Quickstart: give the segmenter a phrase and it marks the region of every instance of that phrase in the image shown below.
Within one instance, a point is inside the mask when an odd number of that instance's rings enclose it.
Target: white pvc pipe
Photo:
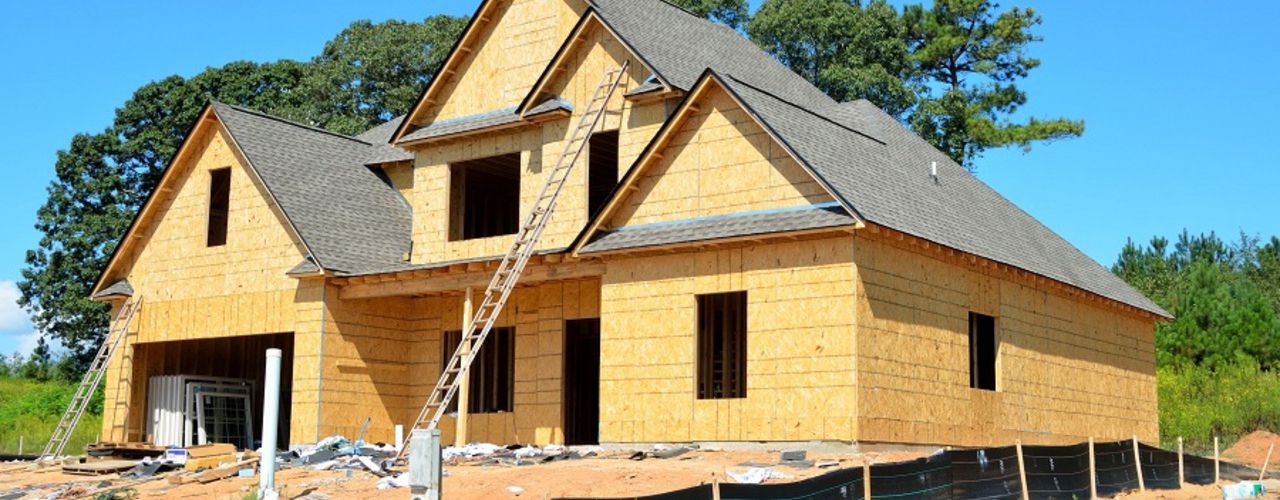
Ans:
[[[280,376],[282,353],[281,349],[267,349],[266,354],[266,363],[264,381],[263,414],[262,431],[262,454],[259,462],[261,472],[260,479],[259,498],[264,497],[266,492],[274,490],[274,485],[275,462],[278,436],[277,435],[279,412],[280,386]]]

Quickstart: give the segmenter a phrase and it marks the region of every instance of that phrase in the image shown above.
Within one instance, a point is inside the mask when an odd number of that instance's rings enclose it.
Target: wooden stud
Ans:
[[[1266,472],[1275,446],[1273,442],[1269,448],[1265,459],[1261,469],[1258,481],[1265,479]]]
[[[1094,442],[1094,438],[1089,436],[1088,445],[1089,471],[1090,498],[1098,498],[1097,487],[1096,458]]]
[[[469,369],[465,369],[459,375],[461,383],[455,397],[457,401],[457,411],[455,437],[455,446],[461,447],[467,445],[469,413],[468,407],[469,403],[470,382]],[[467,287],[464,291],[461,323],[463,332],[470,330],[474,314],[473,303],[473,288]],[[469,341],[462,345],[464,355],[468,354],[470,350]],[[445,359],[441,363],[448,363]]]
[[[1219,442],[1219,438],[1216,436],[1214,436],[1214,480],[1215,484],[1220,483],[1220,465]]]
[[[1029,493],[1028,489],[1022,444],[1019,439],[1016,443],[1016,449],[1019,475],[1020,479],[1022,500],[1029,500]]]
[[[1184,463],[1183,442],[1183,438],[1179,437],[1177,440],[1178,452],[1178,466],[1179,488],[1185,483],[1185,472]]]
[[[1132,444],[1135,457],[1135,467],[1137,474],[1137,478],[1140,492],[1145,492],[1145,483],[1142,472],[1139,445],[1136,435],[1132,439]]]
[[[864,500],[872,500],[871,473],[871,462],[869,459],[864,462],[863,469],[863,486],[864,492],[863,496]]]

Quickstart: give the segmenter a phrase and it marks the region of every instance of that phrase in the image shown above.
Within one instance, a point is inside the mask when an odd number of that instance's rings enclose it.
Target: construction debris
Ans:
[[[753,467],[744,472],[738,473],[731,471],[726,471],[726,474],[736,482],[742,484],[760,484],[770,479],[788,479],[790,476],[767,467]]]

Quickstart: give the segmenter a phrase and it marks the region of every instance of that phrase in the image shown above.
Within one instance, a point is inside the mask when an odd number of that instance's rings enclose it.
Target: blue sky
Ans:
[[[1046,38],[1030,52],[1044,62],[1022,85],[1031,95],[1023,116],[1065,116],[1087,120],[1085,137],[1036,147],[1028,154],[1016,149],[990,152],[977,164],[981,178],[1097,260],[1109,266],[1128,236],[1144,241],[1155,235],[1172,235],[1186,228],[1194,232],[1280,234],[1280,163],[1271,151],[1277,142],[1273,122],[1280,113],[1280,58],[1271,22],[1280,16],[1280,1],[1237,2],[1224,9],[1203,2],[1005,1],[1003,5],[1030,6],[1045,17],[1038,32]],[[420,19],[433,13],[470,14],[479,0],[346,2],[226,0],[214,8],[189,2],[119,0],[111,2],[49,0],[9,4],[0,20],[0,38],[7,78],[0,79],[0,94],[8,97],[0,124],[0,141],[7,157],[0,192],[0,352],[29,349],[34,340],[30,326],[14,302],[25,250],[35,246],[40,235],[31,227],[52,175],[55,155],[76,132],[98,132],[110,123],[115,109],[140,85],[174,74],[186,76],[236,60],[307,59],[344,26],[357,19]]]

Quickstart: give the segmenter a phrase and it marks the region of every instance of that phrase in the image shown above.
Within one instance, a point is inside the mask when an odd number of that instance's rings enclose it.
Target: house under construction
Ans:
[[[1157,439],[1154,327],[1167,313],[867,101],[837,103],[736,33],[658,0],[484,0],[435,78],[408,114],[352,138],[220,103],[207,106],[103,272],[93,297],[119,307],[145,297],[108,369],[102,439],[184,445],[213,440],[250,445],[259,433],[264,349],[284,350],[281,440],[305,444],[336,433],[354,437],[369,416],[368,441],[391,441],[395,424],[412,425],[523,221],[528,218],[608,70],[626,68],[565,184],[524,272],[464,379],[459,400],[440,424],[446,442],[593,443],[816,441],[989,445],[1012,442],[1075,443],[1088,437]]]

